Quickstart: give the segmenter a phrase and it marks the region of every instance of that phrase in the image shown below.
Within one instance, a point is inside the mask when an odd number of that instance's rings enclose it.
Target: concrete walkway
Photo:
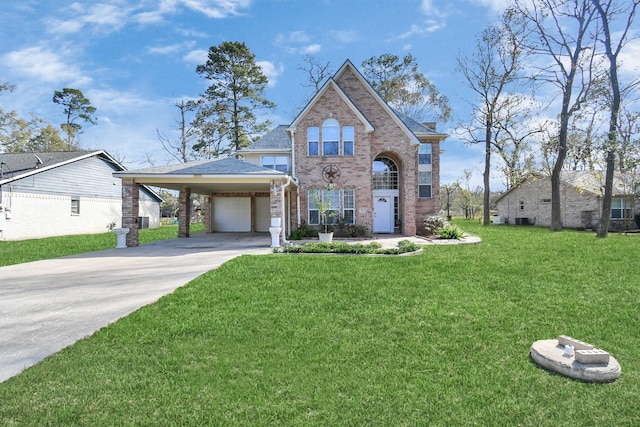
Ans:
[[[272,252],[270,234],[226,233],[199,234],[186,239],[175,239],[123,249],[114,249],[9,266],[0,267],[0,383],[47,357],[142,307],[155,301],[204,273],[239,255],[246,254],[267,254]]]
[[[272,254],[270,234],[266,233],[215,233],[211,234],[198,234],[186,239],[175,239],[142,245],[138,247],[108,250],[15,265],[0,268],[0,383],[49,356],[142,307],[155,301],[204,273],[242,254]],[[359,242],[379,241],[384,247],[396,247],[400,240],[408,239],[422,245],[436,242],[416,237],[407,237],[395,235],[377,235],[372,239]],[[472,237],[459,243],[478,243]],[[452,241],[440,241],[437,243],[452,243]]]

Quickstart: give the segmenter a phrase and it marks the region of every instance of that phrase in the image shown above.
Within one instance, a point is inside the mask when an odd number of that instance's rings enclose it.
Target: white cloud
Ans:
[[[493,11],[498,13],[502,13],[510,4],[510,0],[467,0],[472,4],[476,4],[487,7]]]
[[[165,154],[160,152],[161,146],[156,135],[156,130],[166,131],[175,125],[173,118],[173,107],[174,101],[170,99],[152,99],[146,98],[136,93],[116,90],[90,90],[85,94],[91,101],[92,105],[97,107],[98,124],[94,126],[87,126],[80,138],[81,144],[84,148],[99,149],[105,149],[111,154],[119,158],[125,156],[125,163],[137,163],[136,167],[140,167],[141,162],[146,158],[148,153],[158,153],[159,158]]]
[[[152,54],[169,55],[174,54],[190,48],[196,43],[192,42],[185,42],[183,43],[178,43],[170,45],[154,47],[148,48],[148,52]]]
[[[58,54],[40,47],[31,47],[20,50],[11,52],[3,56],[3,61],[6,67],[12,69],[15,74],[30,77],[42,82],[49,82],[80,86],[88,84],[92,80],[81,72],[82,71],[75,66],[66,62],[62,56]]]
[[[321,49],[321,45],[316,43],[306,46],[302,47],[299,51],[303,54],[312,54],[317,53],[322,50]]]
[[[356,41],[360,38],[356,32],[352,31],[347,31],[344,30],[340,31],[331,31],[330,34],[331,34],[333,38],[342,43],[350,43]]]
[[[319,52],[321,49],[321,45],[317,43],[311,43],[311,38],[305,31],[293,31],[286,34],[279,33],[274,40],[274,44],[288,53],[293,54],[311,54]]]
[[[640,39],[634,39],[625,46],[620,52],[619,59],[622,64],[620,71],[621,75],[628,78],[629,80],[637,78],[640,73]]]
[[[429,20],[423,25],[412,24],[409,30],[403,33],[391,38],[391,40],[403,40],[413,36],[417,36],[432,33],[441,29],[445,27],[445,23],[442,21]]]
[[[59,10],[63,18],[49,18],[44,21],[50,33],[59,34],[72,34],[88,29],[98,32],[110,32],[119,30],[130,23],[135,22],[141,24],[153,24],[164,21],[165,16],[179,13],[181,9],[188,9],[202,14],[210,18],[218,19],[242,15],[241,11],[251,6],[251,0],[163,0],[158,3],[154,1],[144,1],[135,6],[120,0],[112,0],[93,4],[75,2]]]
[[[250,7],[251,0],[180,0],[177,2],[182,4],[186,7],[195,11],[202,13],[208,17],[213,18],[225,18],[229,16],[237,16],[241,14],[240,10]]]
[[[269,61],[256,61],[256,64],[260,66],[263,72],[268,79],[268,86],[275,86],[277,82],[278,77],[283,73],[284,69],[283,65],[276,65]]]
[[[59,34],[66,34],[79,32],[88,27],[95,31],[102,31],[109,32],[117,30],[126,25],[128,17],[131,12],[131,8],[123,8],[115,4],[99,3],[87,6],[77,2],[61,10],[72,17],[60,19],[56,18],[51,18],[44,20],[49,32]]]
[[[206,62],[208,57],[208,50],[202,49],[193,50],[184,55],[183,59],[186,63],[190,64],[194,64],[198,65]]]
[[[432,0],[422,0],[421,9],[424,14],[429,15],[433,14],[437,11],[434,8]]]

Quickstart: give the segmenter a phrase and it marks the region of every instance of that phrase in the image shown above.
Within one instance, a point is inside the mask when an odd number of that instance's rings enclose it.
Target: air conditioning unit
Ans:
[[[516,223],[516,225],[529,225],[529,219],[525,217],[523,218],[517,218],[515,219]]]
[[[493,215],[493,224],[503,224],[502,219],[503,218],[499,215]]]

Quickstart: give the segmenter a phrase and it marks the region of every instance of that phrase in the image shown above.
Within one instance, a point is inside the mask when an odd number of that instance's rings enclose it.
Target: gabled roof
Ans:
[[[308,103],[305,108],[301,111],[288,128],[289,131],[294,131],[297,125],[302,118],[313,106],[330,88],[334,89],[345,103],[365,126],[365,130],[368,132],[372,132],[375,128],[373,126],[353,102],[338,85],[334,78],[329,78],[321,88]]]
[[[114,165],[117,169],[124,170],[125,168],[104,150],[96,150],[94,151],[47,152],[11,153],[4,153],[0,154],[0,185],[48,170],[81,160],[95,156],[103,158]]]
[[[561,183],[572,187],[581,192],[586,192],[598,196],[603,195],[604,191],[605,175],[605,171],[601,170],[590,171],[586,170],[584,171],[562,171],[560,177]],[[614,173],[614,178],[612,192],[613,196],[620,196],[634,194],[633,184],[640,182],[640,177],[629,174]],[[517,190],[529,181],[544,179],[550,180],[550,176],[539,174],[535,174],[525,178],[496,199],[496,202],[502,199],[512,192]]]
[[[263,152],[289,152],[291,149],[291,140],[289,135],[287,132],[288,125],[280,125],[275,128],[264,135],[247,147],[238,151],[239,154],[256,151]]]
[[[347,59],[345,62],[335,74],[334,77],[337,80],[339,76],[348,71],[353,72],[363,86],[379,104],[398,125],[399,127],[403,129],[412,142],[417,145],[420,141],[417,136],[423,136],[421,132],[427,132],[427,127],[416,122],[405,115],[401,115],[387,104],[357,68]],[[435,132],[429,136],[438,137],[439,140],[446,138],[448,135]],[[421,133],[414,133],[414,129]]]
[[[203,176],[235,176],[242,175],[256,177],[270,177],[277,178],[281,176],[286,177],[285,173],[243,161],[233,158],[224,158],[220,159],[213,159],[148,168],[128,171],[116,172],[114,176],[125,178],[142,178],[153,175],[154,176],[180,177]]]
[[[113,158],[104,150],[95,150],[93,151],[46,152],[12,153],[4,153],[0,154],[0,185],[9,184],[14,181],[69,164],[92,157],[98,157],[112,164],[118,170],[123,171],[127,169]],[[149,187],[143,186],[149,195],[161,202],[163,201],[162,197]]]

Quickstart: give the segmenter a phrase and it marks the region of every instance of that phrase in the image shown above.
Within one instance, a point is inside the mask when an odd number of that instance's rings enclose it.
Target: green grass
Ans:
[[[599,240],[591,234],[568,231],[554,233],[535,227],[479,226],[471,222],[457,222],[465,230],[483,238],[482,245],[431,245],[416,257],[285,255],[241,256],[171,294],[66,349],[0,385],[0,425],[201,425],[250,426],[293,425],[310,426],[523,425],[631,426],[640,424],[640,339],[638,318],[640,273],[637,263],[640,244],[637,236],[615,235]],[[594,344],[610,352],[622,364],[622,377],[611,384],[589,384],[550,374],[532,364],[527,353],[534,340],[554,338],[563,333]]]
[[[3,266],[83,253],[115,248],[116,244],[116,237],[113,232],[105,233],[55,237],[14,241],[0,241],[0,266]],[[140,244],[149,243],[155,241],[176,238],[178,233],[178,225],[166,225],[158,228],[140,230],[139,238]],[[190,231],[194,233],[203,230],[203,224],[192,224]]]

